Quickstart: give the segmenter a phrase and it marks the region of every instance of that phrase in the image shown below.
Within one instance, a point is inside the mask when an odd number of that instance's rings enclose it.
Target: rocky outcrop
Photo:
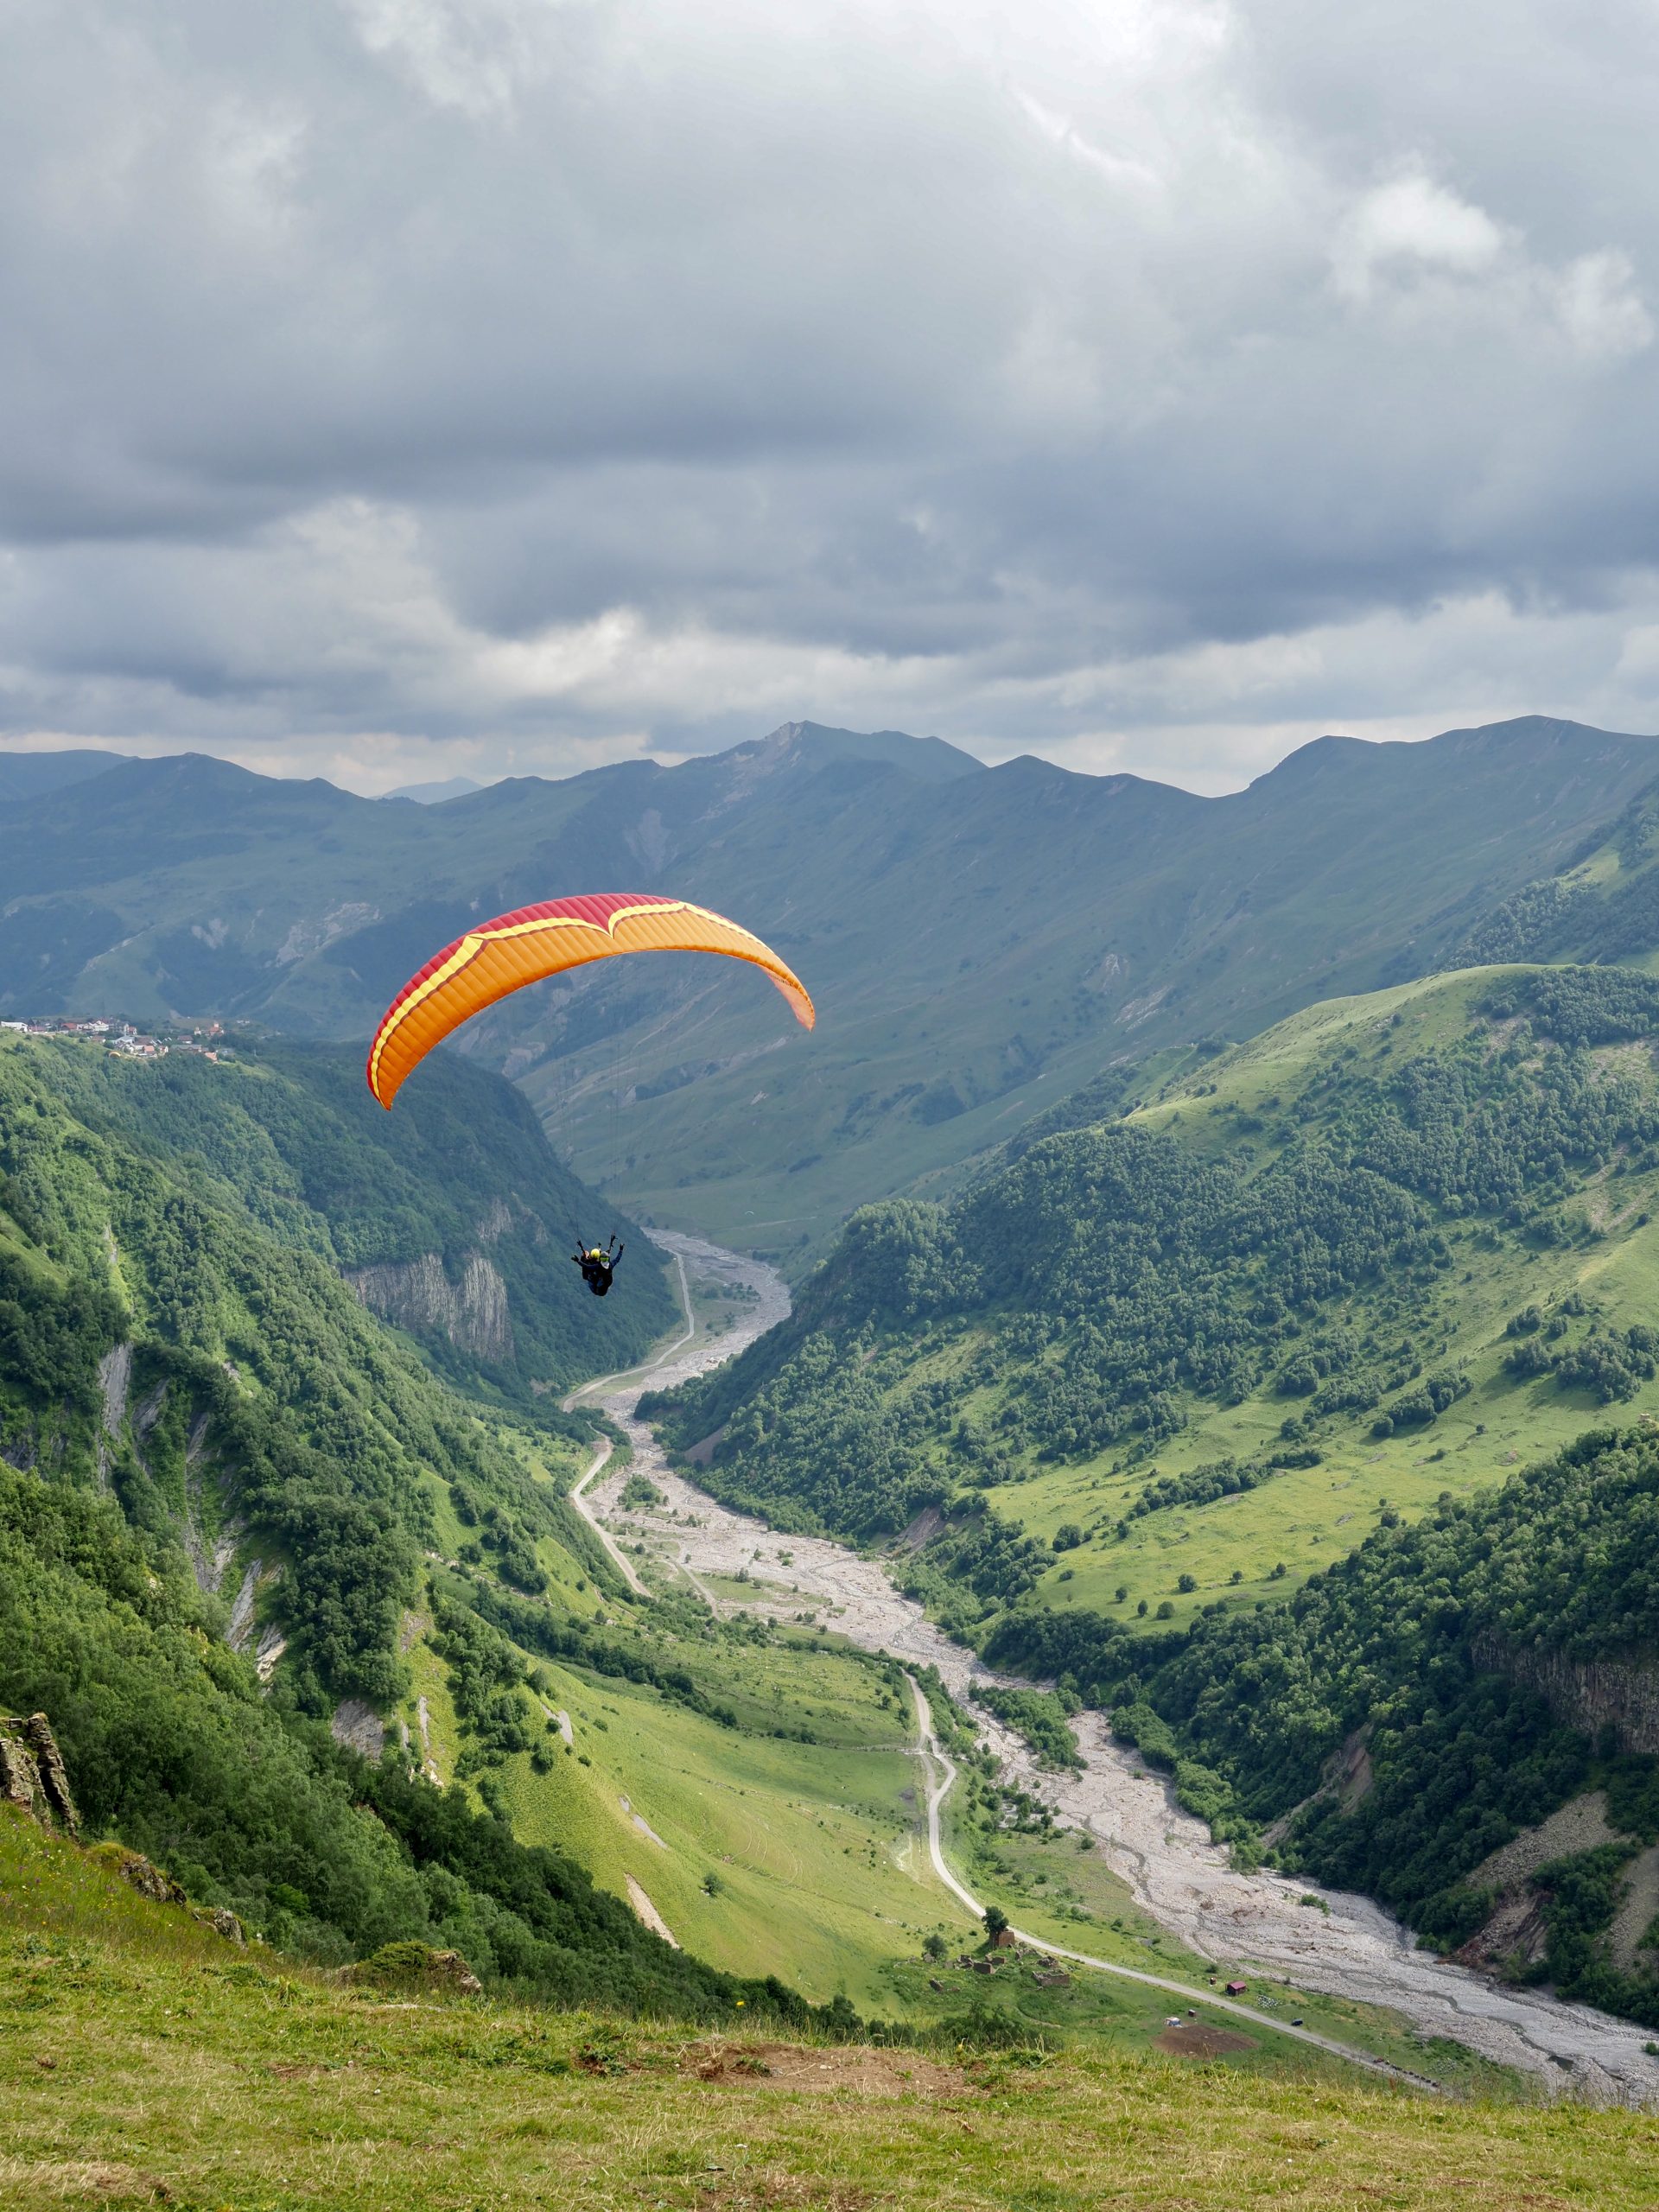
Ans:
[[[142,1854],[112,1840],[97,1847],[88,1856],[124,1880],[141,1895],[156,1903],[188,1908],[196,1923],[225,1940],[238,1945],[246,1943],[245,1933],[237,1915],[226,1906],[192,1905],[185,1890],[174,1878]]]
[[[331,1719],[331,1732],[337,1744],[353,1749],[367,1759],[377,1761],[381,1758],[385,1745],[385,1728],[378,1715],[362,1700],[353,1698],[341,1700]]]
[[[26,1718],[0,1718],[0,1800],[10,1802],[46,1828],[58,1828],[73,1837],[80,1825],[69,1786],[64,1764],[45,1714],[38,1713]]]
[[[101,1487],[109,1488],[113,1462],[111,1446],[118,1440],[126,1414],[132,1363],[132,1346],[124,1342],[111,1348],[99,1362],[98,1377],[102,1400],[102,1432],[98,1438],[97,1454],[98,1476]]]
[[[198,1906],[192,1908],[193,1916],[199,1923],[223,1939],[236,1944],[245,1944],[245,1933],[237,1915],[226,1906]]]
[[[443,1335],[459,1351],[496,1363],[509,1363],[516,1355],[505,1281],[493,1262],[479,1252],[467,1256],[458,1281],[451,1279],[439,1254],[430,1253],[404,1262],[379,1264],[346,1273],[344,1278],[369,1311],[413,1333],[435,1332]]]
[[[0,1802],[8,1802],[46,1828],[59,1830],[73,1839],[80,1823],[71,1794],[64,1763],[44,1713],[22,1719],[0,1717]],[[191,1906],[183,1887],[143,1854],[111,1840],[94,1847],[86,1856],[128,1882],[140,1894],[157,1903],[188,1907],[196,1921],[226,1940],[241,1945],[246,1939],[237,1915],[224,1906]]]
[[[182,1886],[172,1877],[143,1854],[112,1840],[99,1845],[90,1855],[96,1861],[119,1876],[141,1895],[156,1903],[185,1905],[189,1901]]]
[[[1622,1750],[1649,1754],[1659,1753],[1659,1655],[1635,1650],[1618,1658],[1576,1661],[1557,1651],[1510,1645],[1493,1635],[1478,1636],[1471,1646],[1477,1662],[1542,1695],[1557,1718],[1594,1738],[1611,1726]]]
[[[1469,1889],[1494,1894],[1495,1901],[1486,1923],[1454,1954],[1460,1964],[1500,1974],[1535,1966],[1547,1955],[1548,1932],[1544,1913],[1551,1893],[1537,1883],[1540,1872],[1554,1863],[1611,1845],[1630,1843],[1609,1824],[1605,1793],[1593,1790],[1570,1800],[1537,1826],[1523,1831],[1492,1853],[1465,1878]],[[1629,1966],[1659,1905],[1650,1870],[1644,1868],[1634,1886],[1628,1872],[1621,1888],[1620,1917],[1610,1945],[1618,1964]],[[1643,1859],[1659,1859],[1659,1853],[1649,1853]]]

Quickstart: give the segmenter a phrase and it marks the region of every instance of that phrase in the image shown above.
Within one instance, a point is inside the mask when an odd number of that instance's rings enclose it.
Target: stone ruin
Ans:
[[[0,1801],[9,1802],[48,1829],[59,1828],[72,1838],[79,1834],[79,1820],[69,1787],[64,1764],[45,1714],[39,1712],[25,1719],[0,1717]]]

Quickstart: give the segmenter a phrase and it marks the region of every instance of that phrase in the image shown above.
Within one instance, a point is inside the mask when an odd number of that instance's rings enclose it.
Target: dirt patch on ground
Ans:
[[[714,2177],[698,2186],[697,2204],[709,2212],[785,2212],[785,2208],[810,2208],[810,2212],[860,2212],[871,2202],[870,2191],[856,2186],[772,2169]]]
[[[853,2046],[822,2049],[766,2043],[702,2044],[692,2048],[683,2063],[683,2069],[705,2082],[817,2093],[848,2093],[871,2098],[896,2098],[909,2095],[936,2096],[960,2092],[967,2085],[960,2070],[934,2063],[912,2052]]]
[[[1486,1923],[1452,1955],[1460,1964],[1497,1973],[1513,1961],[1531,1965],[1544,1958],[1548,1947],[1548,1929],[1543,1917],[1543,1899],[1527,1886],[1503,1894]]]
[[[151,2202],[168,2202],[171,2193],[162,2181],[126,2164],[96,2162],[60,2163],[0,2157],[0,2188],[27,2187],[68,2200],[88,2198],[107,2202],[112,2199]]]
[[[1154,2047],[1169,2055],[1197,2059],[1211,2059],[1255,2048],[1253,2039],[1199,2022],[1166,2030],[1154,2039]]]
[[[1625,1870],[1625,1887],[1609,1934],[1609,1947],[1615,1963],[1627,1973],[1634,1967],[1647,1930],[1659,1913],[1659,1846],[1653,1846],[1636,1856]]]
[[[629,1898],[637,1916],[672,1948],[678,1949],[681,1946],[664,1922],[647,1893],[632,1873],[624,1875]],[[660,1839],[653,1837],[652,1840],[660,1842]]]

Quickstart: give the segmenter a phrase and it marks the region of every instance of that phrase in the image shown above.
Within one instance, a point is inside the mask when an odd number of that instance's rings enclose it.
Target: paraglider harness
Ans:
[[[581,1268],[584,1281],[595,1297],[606,1296],[612,1286],[614,1269],[626,1247],[618,1245],[614,1233],[609,1241],[609,1249],[594,1248],[579,1249],[571,1257]]]

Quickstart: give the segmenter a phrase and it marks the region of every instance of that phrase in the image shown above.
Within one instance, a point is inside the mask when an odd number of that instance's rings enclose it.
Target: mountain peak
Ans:
[[[918,782],[942,783],[983,772],[983,762],[934,736],[918,739],[896,729],[863,733],[800,721],[785,723],[761,738],[734,747],[727,758],[740,758],[766,772],[791,765],[816,766],[831,761],[859,760],[895,767]]]

